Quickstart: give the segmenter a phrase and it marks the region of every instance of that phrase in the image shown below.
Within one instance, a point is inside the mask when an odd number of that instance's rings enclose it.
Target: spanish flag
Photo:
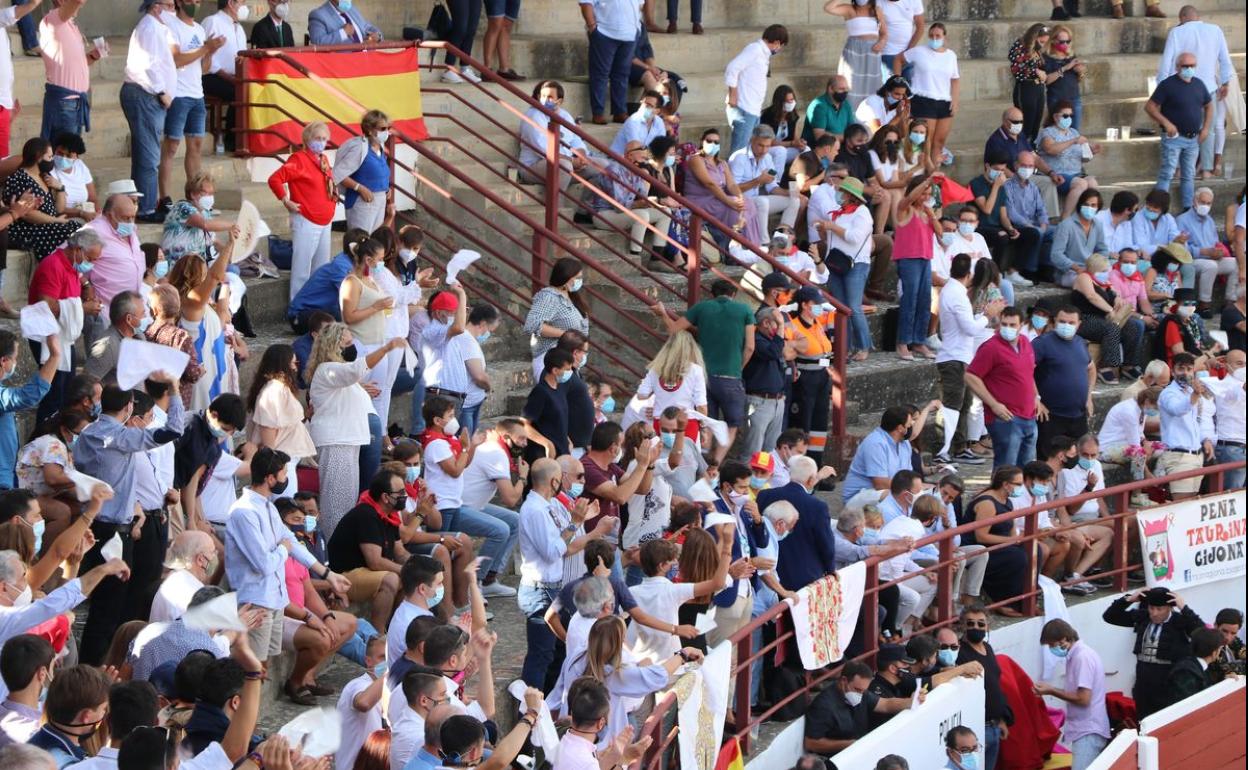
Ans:
[[[724,743],[718,756],[714,770],[744,770],[744,765],[743,758],[739,743],[736,738],[732,738]]]
[[[275,57],[243,57],[243,76],[247,82],[247,149],[254,155],[269,155],[284,151],[288,146],[302,144],[301,131],[307,123],[320,120],[329,124],[332,144],[340,144],[352,136],[332,121],[337,121],[357,131],[363,113],[373,108],[385,112],[391,120],[395,131],[417,141],[426,139],[428,134],[423,120],[418,51],[414,46],[397,50],[376,50],[353,52],[282,52],[290,61]]]

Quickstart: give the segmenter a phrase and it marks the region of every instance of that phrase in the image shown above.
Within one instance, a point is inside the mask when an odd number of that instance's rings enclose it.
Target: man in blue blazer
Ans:
[[[760,510],[765,510],[775,501],[784,500],[790,502],[798,512],[798,520],[791,533],[779,543],[778,578],[786,590],[797,591],[826,575],[835,573],[835,548],[829,511],[826,503],[811,493],[818,481],[818,468],[814,460],[805,456],[796,456],[790,460],[789,468],[791,480],[789,484],[775,489],[764,490],[758,494],[757,505]]]
[[[374,42],[382,40],[382,33],[377,27],[365,19],[355,7],[353,0],[327,0],[324,4],[315,8],[309,13],[308,32],[311,45],[332,45],[334,44]]]
[[[716,608],[715,620],[716,628],[706,636],[708,645],[714,646],[734,633],[749,621],[753,604],[753,598],[761,584],[753,560],[759,556],[758,548],[769,545],[770,535],[759,512],[761,508],[749,497],[749,483],[752,473],[748,466],[736,461],[725,461],[721,467],[714,512],[706,515],[704,525],[709,534],[718,542],[721,536],[731,536],[733,540],[729,573],[733,579],[730,585],[714,595],[712,603]]]

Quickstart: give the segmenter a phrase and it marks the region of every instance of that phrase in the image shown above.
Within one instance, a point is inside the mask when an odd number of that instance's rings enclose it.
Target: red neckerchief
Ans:
[[[1115,263],[1113,270],[1116,272],[1125,280],[1130,281],[1135,281],[1144,282],[1144,277],[1138,269],[1135,274],[1129,277],[1122,273],[1120,263]]]
[[[359,502],[370,506],[375,510],[382,521],[397,527],[401,526],[401,521],[398,511],[387,513],[382,509],[381,505],[372,498],[370,491],[364,491],[359,498]]]
[[[327,156],[323,153],[316,155],[308,148],[309,154],[312,154],[322,175],[325,177],[327,197],[331,200],[336,200],[336,193],[335,184],[332,177],[332,170],[328,161]]]
[[[509,467],[509,471],[513,477],[518,475],[519,470],[516,457],[512,454],[510,446],[505,441],[502,436],[499,436],[497,440],[503,450],[505,455],[508,459]]]
[[[834,221],[840,217],[854,213],[859,208],[861,204],[857,203],[847,203],[838,210],[829,212],[828,216],[830,220]]]
[[[462,444],[457,438],[444,433],[433,428],[429,428],[419,436],[423,449],[427,449],[428,445],[436,440],[446,440],[452,451],[454,457],[458,458],[463,449]]]
[[[555,499],[569,512],[573,511],[575,504],[575,500],[561,490],[560,492],[556,494]]]

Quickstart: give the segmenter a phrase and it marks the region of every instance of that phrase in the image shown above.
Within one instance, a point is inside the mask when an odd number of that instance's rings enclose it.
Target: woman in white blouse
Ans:
[[[923,171],[922,165],[913,170],[904,170],[909,165],[902,155],[900,129],[892,124],[881,127],[871,139],[869,155],[874,173],[874,183],[885,192],[884,198],[873,207],[875,228],[875,234],[883,234],[895,201],[899,201],[907,183],[912,176]]]
[[[297,469],[300,459],[315,456],[316,448],[304,423],[305,411],[297,396],[297,363],[293,347],[286,344],[274,344],[265,349],[246,400],[249,419],[247,429],[248,441],[259,447],[268,447],[285,453],[291,458],[287,467],[289,484],[279,497],[293,497],[298,490]]]
[[[687,413],[694,412],[706,415],[708,407],[705,370],[701,351],[693,336],[688,331],[678,331],[670,336],[651,362],[636,394],[639,399],[653,397],[652,412],[655,430],[658,431],[658,418],[669,406],[676,406]],[[685,433],[691,441],[699,442],[701,423],[698,419],[690,419]]]
[[[906,64],[914,66],[914,76],[911,83],[914,94],[911,104],[911,116],[916,119],[926,119],[932,127],[927,144],[927,155],[931,163],[939,165],[959,105],[960,87],[960,73],[956,53],[946,47],[946,26],[937,22],[930,25],[925,45],[912,48],[897,56],[893,62],[894,73],[899,75]]]
[[[350,331],[344,323],[332,323],[322,329],[315,340],[304,379],[309,383],[309,401],[313,411],[309,432],[318,452],[321,517],[317,523],[327,543],[340,519],[356,504],[360,490],[359,463],[360,447],[370,443],[369,416],[373,411],[371,400],[378,390],[375,386],[363,384],[369,369],[374,367],[389,353],[406,343],[402,338],[392,338],[360,359]]]

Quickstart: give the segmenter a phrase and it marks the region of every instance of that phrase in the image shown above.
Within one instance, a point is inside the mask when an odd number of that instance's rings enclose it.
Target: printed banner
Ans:
[[[254,155],[272,155],[302,142],[301,133],[305,123],[322,120],[328,123],[333,145],[341,144],[353,135],[331,121],[337,121],[357,131],[364,112],[373,108],[385,112],[392,122],[394,131],[417,141],[425,140],[428,135],[423,119],[418,52],[414,47],[395,50],[377,50],[354,52],[289,52],[285,54],[299,66],[277,58],[243,57],[243,76],[247,82],[247,127],[253,131],[246,134],[246,149]]]
[[[1161,586],[1179,589],[1245,574],[1245,523],[1244,494],[1240,490],[1138,511],[1137,518],[1143,550],[1144,568],[1148,587]]]

